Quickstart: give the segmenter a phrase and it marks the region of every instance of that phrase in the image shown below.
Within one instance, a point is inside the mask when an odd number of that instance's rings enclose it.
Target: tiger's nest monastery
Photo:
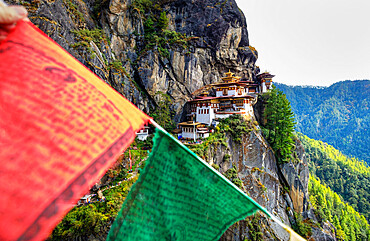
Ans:
[[[253,106],[256,103],[258,94],[266,92],[271,88],[273,75],[266,73],[258,74],[256,82],[248,80],[242,80],[229,71],[222,77],[222,81],[218,83],[208,85],[194,92],[195,97],[187,103],[190,108],[190,112],[188,115],[192,120],[180,123],[178,125],[181,131],[178,136],[187,139],[194,139],[205,138],[209,136],[208,126],[217,126],[218,120],[229,117],[230,115],[237,114],[244,116],[245,118],[249,118],[254,115]],[[214,96],[209,95],[211,89],[213,90]]]

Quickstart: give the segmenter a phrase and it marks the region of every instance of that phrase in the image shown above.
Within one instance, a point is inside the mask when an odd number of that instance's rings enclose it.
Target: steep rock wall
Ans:
[[[219,165],[221,173],[225,173],[235,165],[237,169],[239,179],[242,180],[243,185],[242,189],[251,197],[284,222],[290,226],[295,224],[293,212],[301,213],[308,205],[307,193],[308,183],[308,168],[305,162],[304,153],[300,153],[294,163],[291,162],[278,167],[273,151],[263,137],[258,128],[253,128],[251,132],[243,136],[241,143],[235,142],[229,134],[226,138],[226,146],[219,144],[208,149],[208,163]],[[287,232],[275,223],[263,216],[259,216],[257,225],[262,229],[260,231],[262,240],[289,240],[289,236]],[[251,228],[250,223],[253,223],[253,216],[234,225],[222,236],[221,240],[242,240],[251,238]],[[303,150],[298,142],[297,150]],[[279,174],[280,168],[284,174]],[[284,182],[280,178],[285,178]],[[299,198],[302,196],[306,198]]]
[[[171,107],[176,113],[175,120],[180,121],[182,111],[186,102],[194,91],[207,84],[219,81],[224,72],[230,70],[245,78],[253,79],[259,70],[255,65],[258,54],[253,48],[249,48],[249,42],[246,22],[243,14],[238,8],[234,0],[166,0],[155,2],[159,6],[152,5],[165,12],[169,22],[167,30],[179,32],[188,36],[188,47],[184,48],[180,46],[167,46],[170,55],[165,57],[159,53],[157,46],[150,49],[145,49],[144,21],[148,16],[133,6],[134,0],[77,0],[33,1],[27,0],[21,2],[29,11],[30,20],[59,44],[99,76],[141,109],[148,113],[156,106],[158,99],[156,95],[160,92],[169,95],[173,102]],[[100,36],[91,37],[91,31],[99,31]],[[20,3],[15,0],[11,0],[7,3],[15,4]]]

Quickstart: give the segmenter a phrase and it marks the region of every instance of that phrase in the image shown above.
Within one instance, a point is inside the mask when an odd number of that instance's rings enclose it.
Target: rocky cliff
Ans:
[[[271,213],[278,217],[285,223],[289,225],[294,225],[295,221],[293,211],[300,213],[307,210],[308,202],[308,169],[305,158],[303,153],[296,159],[297,163],[287,163],[279,166],[275,159],[273,151],[265,140],[257,126],[251,124],[249,133],[243,136],[241,143],[236,142],[229,133],[225,136],[227,145],[215,145],[208,149],[208,162],[219,167],[221,172],[228,176],[229,169],[236,168],[237,176],[242,182],[241,188],[250,196],[267,209]],[[289,236],[287,232],[278,225],[261,215],[257,215],[246,220],[239,222],[228,229],[220,240],[289,240]],[[297,145],[299,150],[301,145]]]
[[[224,72],[231,70],[243,78],[252,79],[259,70],[255,65],[258,53],[254,48],[249,46],[247,27],[244,15],[238,8],[234,0],[163,0],[159,1],[143,0],[57,0],[53,1],[45,0],[20,1],[29,10],[29,19],[59,44],[99,76],[141,109],[148,113],[155,108],[160,98],[159,92],[169,95],[173,103],[171,107],[176,114],[174,118],[179,121],[185,103],[194,91],[207,84],[218,81]],[[159,26],[160,16],[165,20],[165,26]],[[8,3],[15,4],[20,2],[12,0]]]
[[[186,101],[190,99],[193,92],[205,85],[218,81],[225,71],[230,70],[245,79],[254,79],[259,70],[255,63],[259,54],[249,43],[246,20],[243,14],[238,8],[234,0],[101,0],[26,0],[21,2],[12,0],[7,2],[11,4],[22,4],[29,10],[29,19],[59,44],[124,96],[145,112],[150,113],[160,103],[162,94],[166,94],[171,100],[171,109],[175,112],[174,121],[180,121]],[[241,143],[235,141],[230,135],[226,135],[226,145],[212,145],[208,150],[208,161],[220,167],[222,173],[229,173],[235,166],[236,176],[241,182],[241,187],[244,191],[285,223],[295,225],[296,219],[293,212],[302,213],[307,217],[316,218],[308,209],[308,170],[303,150],[297,141],[295,162],[278,165],[272,150],[264,139],[256,124],[251,125],[251,132],[243,136]],[[242,240],[247,239],[262,240],[289,240],[288,234],[279,226],[263,216],[257,215],[234,225],[222,236],[221,240]],[[318,238],[322,233],[319,228],[315,233]]]

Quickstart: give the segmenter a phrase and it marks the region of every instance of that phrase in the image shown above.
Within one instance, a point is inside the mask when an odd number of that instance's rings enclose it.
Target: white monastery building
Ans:
[[[271,88],[272,78],[275,76],[268,73],[264,73],[257,75],[258,84],[248,80],[242,80],[229,71],[225,75],[219,83],[208,85],[194,92],[195,93],[201,93],[187,103],[190,105],[190,114],[193,118],[193,121],[178,123],[182,131],[181,137],[187,139],[197,139],[201,137],[205,138],[209,135],[206,127],[212,125],[216,125],[218,120],[229,117],[230,115],[237,114],[244,116],[245,118],[249,118],[254,115],[253,106],[257,99],[258,94],[266,92]],[[215,96],[209,96],[208,89],[215,88]]]

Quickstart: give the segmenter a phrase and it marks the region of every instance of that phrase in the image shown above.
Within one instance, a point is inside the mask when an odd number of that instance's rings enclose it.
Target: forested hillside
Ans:
[[[316,212],[316,216],[320,219],[319,222],[322,223],[326,221],[330,221],[334,225],[336,229],[336,238],[339,240],[370,240],[370,227],[364,216],[358,214],[353,208],[353,207],[343,202],[339,195],[338,195],[325,185],[324,185],[318,180],[312,176],[310,177],[309,186],[310,201]]]
[[[347,81],[335,83],[329,87],[313,87],[291,86],[276,83],[275,85],[285,93],[291,104],[295,117],[297,123],[296,130],[312,138],[326,142],[338,149],[348,156],[354,156],[369,163],[370,161],[370,153],[369,149],[370,135],[369,131],[370,121],[369,99],[370,93],[370,80],[360,80],[356,81]]]
[[[347,157],[331,146],[323,142],[311,139],[301,134],[297,134],[304,147],[307,155],[310,173],[318,178],[335,192],[338,194],[355,209],[361,214],[365,216],[367,220],[370,220],[370,168],[367,164],[356,159]]]

